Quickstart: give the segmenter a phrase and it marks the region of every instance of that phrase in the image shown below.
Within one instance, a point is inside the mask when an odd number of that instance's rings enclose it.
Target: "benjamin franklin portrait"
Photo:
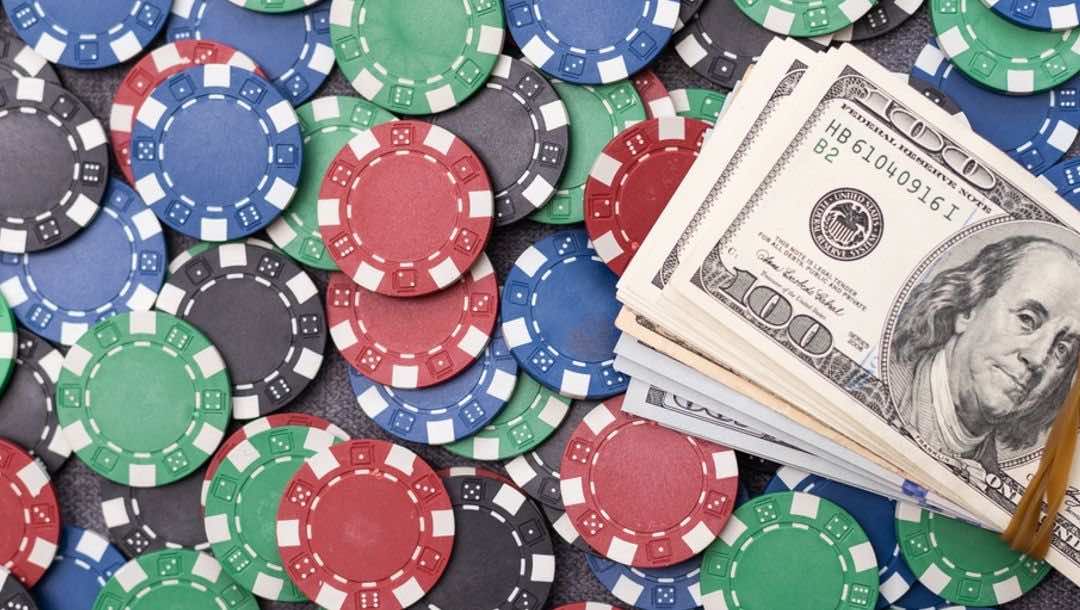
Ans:
[[[957,245],[944,251],[909,293],[896,319],[890,350],[888,372],[896,413],[903,426],[923,447],[945,461],[975,463],[990,471],[1005,462],[1037,455],[1075,376],[1080,345],[1080,237],[1063,228],[1045,223],[1019,222],[1002,224],[976,232]]]

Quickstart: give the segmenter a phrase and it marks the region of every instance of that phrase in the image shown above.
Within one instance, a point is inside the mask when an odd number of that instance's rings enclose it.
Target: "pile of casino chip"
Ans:
[[[621,605],[649,610],[958,609],[1003,605],[1036,587],[1050,568],[1009,550],[993,533],[785,466],[751,497],[745,473],[760,462],[622,411],[628,377],[614,368],[616,281],[697,157],[737,83],[773,36],[790,35],[815,48],[887,34],[920,8],[919,0],[352,0],[2,0],[15,35],[0,35],[0,431],[0,610],[247,610],[290,601],[335,610],[541,610],[554,607],[554,580],[595,577]],[[1061,161],[1080,127],[1078,18],[1075,0],[1024,3],[935,0],[929,8],[935,34],[916,59],[909,81],[1072,201],[1080,203],[1078,161]],[[52,477],[72,454],[99,478],[103,532],[63,524]],[[383,431],[372,438],[350,437],[343,425],[305,412],[305,388],[337,368],[332,381],[356,399],[348,408]],[[98,116],[62,84],[53,64],[68,70],[124,69],[107,116]],[[668,48],[716,89],[668,89],[648,67]],[[524,227],[538,236],[506,271],[488,259],[499,234]],[[565,573],[555,557],[563,543],[586,555],[590,575]],[[353,96],[316,95],[334,69],[353,86]],[[419,455],[435,451],[455,466],[439,470]],[[559,610],[604,610],[608,603],[581,601]]]

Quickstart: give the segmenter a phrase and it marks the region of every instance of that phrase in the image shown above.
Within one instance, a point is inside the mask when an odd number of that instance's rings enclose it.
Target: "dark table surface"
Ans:
[[[355,438],[370,437],[393,440],[362,413],[356,404],[347,379],[346,364],[333,347],[328,344],[326,358],[318,377],[302,396],[285,410],[312,413],[333,421]],[[99,478],[74,456],[55,479],[62,507],[62,518],[65,523],[105,532],[99,501]],[[564,543],[553,533],[557,543],[557,577],[548,608],[576,601],[604,601],[619,604],[592,575],[582,554]],[[891,34],[856,45],[891,70],[907,73],[932,31],[925,5],[916,15]],[[99,71],[80,71],[58,67],[63,84],[86,103],[107,127],[113,94],[134,60],[123,65]],[[518,256],[527,246],[558,229],[526,220],[510,226],[496,229],[487,249],[500,278],[504,277]],[[1003,606],[1007,610],[1075,610],[1080,608],[1080,589],[1055,572],[1024,598]],[[688,87],[709,88],[709,84],[687,68],[675,52],[669,48],[652,67],[669,89]],[[408,443],[410,447],[436,468],[464,465],[486,466],[456,456],[442,449]],[[317,95],[357,95],[337,68]],[[262,607],[268,610],[317,610],[314,604],[264,603]],[[768,473],[749,471],[744,476],[752,490],[760,490],[768,480]],[[190,245],[191,240],[170,231],[169,248],[173,255]],[[321,288],[325,288],[326,272],[309,270]],[[0,32],[13,33],[7,17],[0,19]],[[777,558],[789,564],[790,569],[798,569],[798,557]],[[499,469],[499,463],[488,463],[486,467]],[[164,44],[159,38],[151,47]],[[793,608],[769,610],[804,610]]]

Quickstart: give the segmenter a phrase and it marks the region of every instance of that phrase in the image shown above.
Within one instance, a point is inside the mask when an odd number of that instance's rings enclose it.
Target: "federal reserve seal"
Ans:
[[[875,249],[880,242],[883,230],[883,219],[880,207],[869,195],[857,189],[847,187],[832,190],[819,199],[812,209],[810,219],[810,231],[813,241],[822,252],[834,259],[844,261],[851,261],[863,258]]]

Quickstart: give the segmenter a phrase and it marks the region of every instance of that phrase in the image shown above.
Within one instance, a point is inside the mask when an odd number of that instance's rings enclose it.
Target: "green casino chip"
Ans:
[[[980,84],[999,91],[1016,94],[1028,94],[1053,88],[1073,77],[1080,69],[1080,55],[1077,46],[1080,30],[1058,32],[1040,31],[1021,27],[1001,18],[979,0],[931,0],[931,12],[933,25],[940,48],[960,71]]]
[[[222,440],[231,416],[231,385],[222,356],[206,336],[190,324],[171,315],[153,310],[120,314],[97,323],[66,354],[57,385],[57,412],[66,440],[79,457],[96,473],[117,483],[134,487],[155,487],[173,483],[196,471],[214,452]]]
[[[331,271],[339,269],[327,251],[321,236],[317,217],[319,194],[324,174],[334,158],[353,136],[376,125],[396,119],[394,115],[362,98],[339,96],[327,96],[310,101],[297,109],[304,143],[301,178],[292,201],[281,216],[267,228],[267,233],[276,245],[295,260],[310,267]]]
[[[620,132],[633,124],[646,119],[645,106],[630,81],[620,81],[606,85],[575,85],[552,79],[552,84],[563,101],[570,119],[570,137],[569,156],[555,195],[546,205],[529,216],[532,220],[549,224],[568,224],[582,222],[584,218],[584,197],[585,185],[594,164],[604,147]]]
[[[4,298],[0,294],[0,390],[4,389],[10,378],[16,364],[15,359],[18,347],[16,324],[13,314]]]
[[[802,492],[781,492],[761,496],[742,505],[736,510],[720,535],[705,551],[702,564],[701,587],[705,610],[745,608],[757,609],[808,608],[838,610],[866,610],[875,608],[879,589],[878,567],[874,550],[865,532],[850,514],[833,502]]]
[[[1048,564],[1012,550],[997,534],[962,521],[935,514],[909,503],[898,503],[896,511],[897,535],[903,557],[923,585],[949,602],[962,606],[994,606],[1007,603],[1020,597],[1035,587],[1048,575],[1050,568]]]
[[[444,446],[449,451],[460,456],[484,461],[503,460],[528,452],[538,446],[555,431],[568,413],[570,400],[543,386],[520,370],[512,396],[495,418],[475,435]]]
[[[834,33],[851,25],[870,11],[877,2],[873,0],[734,0],[735,4],[752,20],[766,29],[779,34],[797,37],[816,37]]]
[[[202,552],[186,549],[168,549],[140,556],[123,565],[107,582],[94,603],[92,610],[258,610],[258,604],[254,597],[233,580],[214,557]]]
[[[337,62],[346,77],[360,94],[381,107],[400,114],[419,115],[442,112],[456,106],[483,86],[492,71],[501,52],[505,33],[502,1],[498,0],[443,1],[419,0],[354,0],[335,4],[330,13],[331,37]]]
[[[337,435],[333,431],[305,426],[283,426],[268,429],[247,438],[229,450],[215,472],[207,493],[205,508],[205,527],[214,555],[220,559],[226,571],[245,588],[261,598],[298,603],[307,599],[292,582],[282,564],[276,537],[276,517],[281,499],[292,477],[308,458],[321,450],[348,439]]]
[[[673,90],[669,94],[673,101],[677,115],[681,117],[701,120],[711,125],[715,124],[723,108],[727,98],[727,94],[717,91],[695,88]]]

